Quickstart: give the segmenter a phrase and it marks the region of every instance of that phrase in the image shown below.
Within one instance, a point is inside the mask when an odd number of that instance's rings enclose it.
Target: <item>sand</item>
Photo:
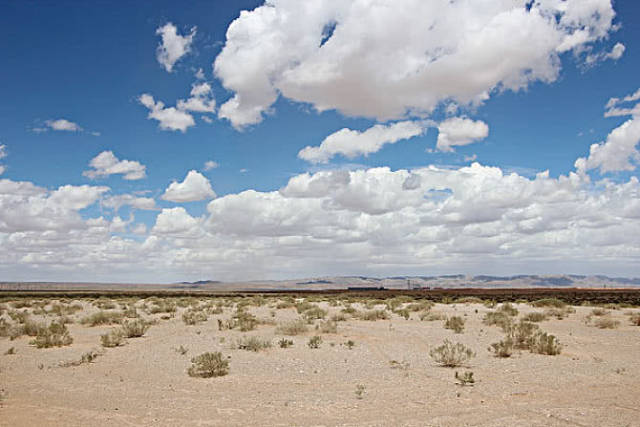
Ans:
[[[305,345],[315,331],[291,337],[293,348],[278,348],[274,325],[260,325],[254,331],[218,330],[217,319],[229,318],[231,309],[193,327],[183,324],[180,308],[175,317],[152,326],[142,338],[129,339],[124,347],[101,349],[99,336],[113,327],[69,324],[73,345],[41,350],[29,344],[31,338],[0,339],[0,382],[1,393],[0,426],[248,426],[640,426],[640,327],[630,325],[627,312],[640,309],[613,310],[609,316],[621,322],[617,329],[599,329],[584,322],[592,307],[576,307],[576,312],[561,320],[553,319],[538,323],[543,330],[556,335],[564,347],[560,355],[551,356],[519,351],[509,358],[495,358],[487,347],[505,336],[498,327],[483,325],[482,318],[490,309],[481,304],[437,305],[431,310],[467,319],[465,330],[460,335],[443,328],[443,321],[420,321],[416,312],[407,320],[392,313],[390,320],[366,321],[352,319],[338,323],[337,334],[321,334],[324,343],[316,350]],[[206,351],[219,351],[230,358],[229,375],[211,378],[193,378],[186,374],[192,357]],[[444,368],[435,363],[428,352],[446,339],[465,344],[477,353],[465,368]],[[247,334],[273,340],[274,347],[257,353],[233,348],[234,340]],[[275,310],[266,306],[249,308],[258,317],[279,322],[300,317],[294,308]],[[105,352],[93,362],[62,368],[61,363],[77,360],[91,348]],[[460,386],[454,378],[455,371],[472,371],[477,382],[472,386]],[[97,310],[85,301],[85,310],[72,317],[79,319]],[[515,304],[521,314],[539,310],[524,304]],[[341,310],[324,302],[318,304],[333,314]],[[183,355],[175,350],[182,345],[189,351]],[[356,343],[351,350],[345,344],[349,339]],[[12,346],[17,354],[3,355]],[[361,397],[356,392],[359,384],[363,390]]]

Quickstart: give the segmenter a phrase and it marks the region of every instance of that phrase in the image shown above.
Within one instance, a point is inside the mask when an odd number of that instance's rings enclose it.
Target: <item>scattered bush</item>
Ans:
[[[445,329],[449,329],[454,331],[456,333],[461,333],[464,331],[465,321],[464,319],[458,316],[452,316],[446,320],[444,325]]]
[[[36,337],[31,343],[36,345],[37,348],[45,348],[66,346],[71,344],[73,340],[66,326],[60,323],[53,322],[47,327],[43,327],[39,328]]]
[[[514,346],[513,341],[510,337],[506,337],[505,339],[496,343],[491,344],[488,350],[493,352],[496,357],[505,358],[510,357],[513,353]]]
[[[527,314],[521,319],[530,322],[538,322],[545,321],[547,318],[545,314],[541,312],[532,312]]]
[[[604,316],[609,314],[610,313],[609,311],[602,308],[595,308],[591,311],[591,315],[596,316]]]
[[[326,321],[320,323],[319,328],[320,332],[323,333],[333,334],[337,333],[337,323],[333,321]]]
[[[427,312],[425,313],[421,313],[419,317],[421,321],[436,321],[445,320],[447,317],[443,314],[436,312]]]
[[[275,332],[282,335],[293,336],[301,334],[307,332],[308,328],[304,321],[301,318],[296,320],[290,321],[283,323],[279,324]]]
[[[237,349],[257,352],[264,349],[271,348],[272,344],[270,340],[264,339],[257,337],[254,336],[250,337],[244,337],[237,341],[235,346]]]
[[[82,324],[92,326],[106,325],[117,324],[121,323],[123,316],[122,312],[104,311],[100,311],[93,314],[83,318],[80,322]]]
[[[442,346],[432,349],[430,352],[430,356],[438,363],[446,367],[455,367],[460,366],[468,361],[475,356],[475,353],[470,349],[460,343],[453,344],[449,340],[445,340]]]
[[[620,322],[616,320],[614,320],[608,317],[601,317],[595,320],[594,324],[595,326],[601,329],[614,329],[618,327]]]
[[[3,354],[8,355],[12,355],[16,354],[16,352],[15,347],[11,347]]]
[[[318,349],[322,343],[323,339],[319,336],[312,336],[307,343],[308,347],[312,349]]]
[[[331,316],[330,320],[334,322],[338,322],[347,321],[347,316],[343,313],[338,313]]]
[[[553,335],[548,334],[544,332],[538,332],[535,337],[532,343],[530,350],[533,353],[548,355],[556,355],[560,354],[562,347],[556,337]]]
[[[306,321],[310,323],[317,319],[323,319],[327,316],[327,311],[319,307],[315,306],[313,306],[313,307],[305,311],[304,310],[303,316],[306,320]]]
[[[531,305],[535,307],[545,307],[560,308],[564,308],[566,305],[566,303],[556,298],[547,298],[545,299],[541,299],[531,302]]]
[[[291,340],[284,338],[283,338],[278,341],[279,348],[288,348],[292,346],[293,346],[294,342]]]
[[[350,351],[355,345],[355,342],[352,340],[348,340],[345,344]]]
[[[101,342],[102,346],[110,348],[124,345],[126,341],[124,336],[121,330],[117,329],[113,329],[106,333],[101,335]]]
[[[510,316],[514,317],[518,315],[518,311],[514,306],[509,303],[503,303],[497,310],[497,312],[502,313],[504,313]]]
[[[472,385],[475,383],[475,379],[473,378],[473,374],[474,375],[472,371],[467,371],[462,374],[460,374],[456,371],[454,376],[456,380],[457,380],[459,385],[463,386]]]
[[[141,337],[145,334],[149,327],[149,324],[143,320],[136,320],[134,321],[124,321],[121,328],[122,335],[127,338],[132,338]]]
[[[640,326],[640,313],[632,313],[629,319],[631,324],[635,326]]]
[[[206,313],[202,311],[197,311],[192,309],[188,309],[183,313],[182,318],[183,322],[187,325],[195,325],[198,323],[207,321],[208,318]]]
[[[357,399],[362,399],[364,395],[365,391],[365,386],[361,384],[358,384],[356,387],[355,396],[356,394]]]
[[[494,311],[496,312],[487,312],[483,319],[483,323],[490,326],[495,325],[499,326],[505,332],[510,329],[513,322],[510,316],[504,312]]]
[[[229,370],[229,363],[220,352],[207,352],[191,359],[192,365],[188,370],[188,375],[194,377],[209,378],[227,375]]]
[[[386,310],[370,310],[367,311],[355,313],[355,317],[361,320],[369,321],[384,320],[388,319],[388,314]]]

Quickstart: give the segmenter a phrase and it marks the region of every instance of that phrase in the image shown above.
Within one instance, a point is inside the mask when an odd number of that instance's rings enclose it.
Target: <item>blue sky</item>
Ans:
[[[640,194],[637,183],[638,101],[640,54],[639,6],[633,2],[597,0],[583,7],[576,1],[492,2],[483,11],[471,2],[422,4],[414,1],[378,2],[378,8],[328,1],[309,2],[191,1],[188,7],[170,1],[139,2],[125,7],[121,2],[1,2],[0,150],[0,242],[3,247],[0,276],[9,280],[64,280],[165,281],[207,278],[231,280],[346,274],[386,275],[448,273],[600,273],[637,276],[640,247],[631,237],[640,232]],[[113,170],[91,175],[90,161],[106,151],[112,153],[116,170],[145,170],[132,180]],[[150,95],[163,120],[151,119],[143,95]],[[177,107],[179,100],[205,102],[205,111]],[[146,199],[114,209],[114,196]],[[435,190],[448,195],[437,202],[430,198]],[[27,194],[17,188],[29,184],[35,189]],[[317,157],[304,158],[305,146]]]

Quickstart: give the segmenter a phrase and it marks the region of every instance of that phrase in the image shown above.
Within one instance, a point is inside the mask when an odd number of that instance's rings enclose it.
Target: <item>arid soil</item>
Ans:
[[[559,355],[538,354],[516,349],[510,358],[497,357],[487,348],[506,337],[500,326],[483,324],[483,316],[500,308],[478,303],[437,304],[427,310],[409,312],[408,321],[400,310],[408,306],[407,301],[392,308],[370,302],[368,309],[384,309],[389,318],[369,322],[345,313],[346,321],[337,321],[337,333],[323,333],[314,327],[323,320],[314,320],[306,333],[286,337],[295,343],[289,348],[280,348],[278,342],[285,335],[275,332],[278,324],[304,316],[293,307],[276,309],[278,301],[270,298],[245,308],[262,322],[253,331],[219,330],[219,321],[230,320],[240,300],[224,301],[223,313],[208,314],[208,320],[189,326],[181,318],[187,304],[215,308],[216,299],[179,302],[176,312],[148,314],[151,302],[142,300],[119,302],[135,304],[142,319],[157,320],[142,337],[127,339],[125,346],[102,348],[100,336],[119,325],[84,326],[79,320],[100,310],[90,301],[66,301],[66,305],[80,304],[84,309],[68,317],[76,322],[67,325],[74,343],[63,347],[39,348],[30,343],[34,337],[0,338],[0,426],[15,426],[357,426],[640,426],[640,328],[629,321],[638,308],[609,308],[604,316],[593,316],[593,307],[576,307],[561,320],[555,317],[536,323],[543,331],[555,335],[563,347]],[[229,373],[223,377],[201,378],[188,376],[192,356],[218,351],[229,358]],[[464,367],[441,367],[429,354],[446,339],[464,344],[477,354]],[[464,332],[458,333],[444,328],[444,320],[419,320],[431,312],[465,319]],[[255,336],[272,341],[272,347],[255,352],[237,348],[237,340],[244,336]],[[327,311],[326,320],[349,306],[339,300],[311,302]],[[512,305],[520,312],[513,319],[546,310],[522,303]],[[1,316],[11,325],[17,325],[8,312],[25,310],[5,301]],[[460,385],[453,375],[472,370],[476,382],[471,385]],[[601,329],[594,325],[601,317],[620,322],[614,329]],[[91,362],[79,363],[83,354],[93,350],[101,355]],[[306,344],[314,334],[323,338],[319,348],[313,349]],[[31,315],[32,320],[51,322],[56,316]],[[359,312],[367,311],[362,301],[349,305]]]

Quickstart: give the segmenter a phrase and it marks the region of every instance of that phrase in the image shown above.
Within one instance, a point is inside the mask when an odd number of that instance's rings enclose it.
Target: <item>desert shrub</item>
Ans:
[[[460,374],[456,371],[454,376],[456,380],[457,380],[459,385],[463,386],[472,385],[476,382],[473,376],[475,374],[471,371],[467,371],[462,374]]]
[[[427,311],[431,309],[435,304],[431,301],[427,300],[421,300],[421,301],[408,304],[405,308],[410,311],[412,312]]]
[[[58,303],[54,303],[48,311],[46,311],[47,314],[58,315],[56,316],[72,315],[79,311],[83,311],[83,307],[79,304],[69,305]]]
[[[456,333],[461,333],[464,331],[465,321],[464,319],[458,316],[452,316],[446,320],[444,325],[445,329],[449,329],[454,331]]]
[[[514,347],[513,340],[507,336],[506,338],[496,343],[491,344],[491,346],[487,349],[492,352],[493,352],[496,357],[506,358],[512,356]]]
[[[187,325],[195,325],[200,322],[205,322],[208,318],[206,313],[202,311],[197,311],[192,309],[188,309],[183,313],[182,318],[183,322]]]
[[[92,302],[92,305],[101,310],[107,310],[116,309],[117,307],[115,302],[110,299],[104,298],[100,298]]]
[[[312,349],[318,349],[322,343],[323,339],[319,336],[312,336],[307,343],[307,346]]]
[[[126,341],[121,329],[113,329],[106,333],[101,335],[101,343],[103,347],[115,347],[124,345]]]
[[[239,330],[243,332],[251,331],[251,330],[255,329],[258,323],[258,319],[253,315],[245,311],[237,310],[233,317]]]
[[[352,340],[347,340],[349,341],[345,342],[345,347],[346,345],[349,350],[350,350],[355,346],[355,342]]]
[[[331,316],[330,320],[334,322],[338,322],[347,321],[347,317],[345,314],[341,313],[336,313]]]
[[[509,303],[503,303],[497,310],[497,312],[502,313],[504,313],[510,316],[514,317],[518,315],[518,311],[514,306]]]
[[[533,353],[548,355],[556,355],[560,354],[562,347],[557,338],[553,335],[548,334],[544,332],[538,332],[535,336],[531,346],[529,350]]]
[[[436,362],[445,367],[454,367],[461,366],[475,356],[475,353],[469,348],[460,343],[453,344],[449,340],[445,340],[442,345],[431,350],[430,355],[434,360]]]
[[[12,355],[16,354],[16,350],[15,347],[11,347],[3,354],[6,355]]]
[[[404,308],[402,309],[397,309],[392,312],[396,314],[401,317],[402,317],[406,320],[409,320],[410,318],[410,312],[408,309]]]
[[[188,370],[188,375],[194,377],[209,378],[227,375],[229,370],[229,363],[220,352],[206,352],[191,359],[192,366]]]
[[[544,298],[546,299],[541,299],[531,302],[531,305],[535,307],[543,307],[564,308],[566,305],[566,303],[556,298]]]
[[[499,326],[503,331],[507,331],[511,326],[513,322],[510,316],[504,312],[493,311],[495,312],[487,312],[483,319],[483,323],[490,326],[495,325]]]
[[[136,320],[134,321],[124,321],[121,328],[122,334],[127,338],[132,338],[141,337],[145,334],[149,327],[149,324],[143,320]]]
[[[295,306],[295,304],[293,302],[289,301],[279,301],[276,305],[276,307],[275,308],[279,310],[281,309],[285,309],[294,308]]]
[[[604,316],[609,314],[610,313],[609,311],[602,308],[595,308],[591,311],[591,315],[596,316]]]
[[[33,303],[33,301],[25,299],[19,299],[21,300],[14,301],[10,303],[10,306],[16,309],[24,308],[28,308],[32,307]]]
[[[15,322],[22,324],[24,324],[30,316],[27,310],[20,311],[14,310],[9,310],[7,313],[11,319]]]
[[[422,321],[436,321],[445,320],[447,317],[443,314],[436,312],[426,312],[420,314],[419,319]]]
[[[124,317],[129,318],[138,318],[139,316],[137,309],[134,304],[131,304],[125,308],[122,313]]]
[[[11,324],[5,320],[6,319],[0,317],[0,337],[8,337],[10,332],[11,326]]]
[[[536,324],[530,322],[522,321],[512,326],[509,333],[513,341],[515,347],[519,349],[526,349],[530,348],[534,341],[539,328]]]
[[[308,328],[305,322],[301,319],[296,320],[290,321],[279,324],[275,331],[277,335],[278,334],[292,336],[302,334],[307,332]]]
[[[238,349],[257,352],[264,349],[271,348],[272,344],[270,340],[265,339],[253,336],[251,337],[246,337],[246,336],[236,341],[235,347]]]
[[[349,304],[347,304],[346,303],[345,308],[341,309],[341,313],[352,315],[354,315],[359,312],[358,311],[358,310]]]
[[[468,297],[460,297],[455,300],[456,305],[457,304],[470,304],[472,303],[481,304],[485,303],[483,299],[476,297],[470,296]]]
[[[523,316],[522,320],[524,320],[530,322],[538,322],[545,321],[547,318],[545,314],[541,312],[532,312]]]
[[[620,322],[616,320],[612,319],[608,317],[600,317],[595,320],[594,325],[599,328],[602,329],[614,329],[618,327]]]
[[[284,338],[283,338],[278,341],[279,348],[288,348],[292,346],[293,346],[294,342],[291,340]]]
[[[548,317],[555,317],[559,320],[563,319],[567,316],[575,311],[572,307],[568,306],[563,307],[565,308],[549,308],[545,309],[544,314]]]
[[[319,326],[319,329],[321,333],[333,334],[337,333],[337,323],[329,320],[330,321],[321,322]]]
[[[358,384],[356,387],[355,394],[358,400],[359,399],[363,399],[366,388],[363,384]]]
[[[295,306],[298,313],[299,314],[301,314],[306,311],[313,308],[316,308],[317,306],[305,300],[302,301],[295,304]]]
[[[388,319],[388,314],[386,310],[369,310],[365,311],[356,313],[355,317],[361,320],[370,321],[383,320]]]
[[[47,328],[47,327],[44,323],[32,321],[33,320],[28,320],[22,325],[20,325],[21,331],[21,335],[25,335],[33,337],[37,336],[40,331]]]
[[[169,313],[175,313],[177,309],[177,305],[174,301],[170,300],[162,299],[153,300],[152,305],[146,309],[148,314]]]
[[[319,307],[315,306],[313,306],[313,307],[303,312],[303,316],[307,322],[311,322],[314,320],[319,319],[323,319],[327,316],[327,311]]]
[[[31,343],[34,344],[38,348],[45,348],[66,346],[71,344],[73,340],[66,326],[57,322],[53,322],[47,327],[38,328],[38,332],[35,338]]]
[[[121,312],[107,311],[99,311],[81,319],[80,323],[91,326],[105,325],[118,324],[122,321],[123,315]]]
[[[640,313],[632,313],[629,318],[631,324],[635,326],[640,326]]]

